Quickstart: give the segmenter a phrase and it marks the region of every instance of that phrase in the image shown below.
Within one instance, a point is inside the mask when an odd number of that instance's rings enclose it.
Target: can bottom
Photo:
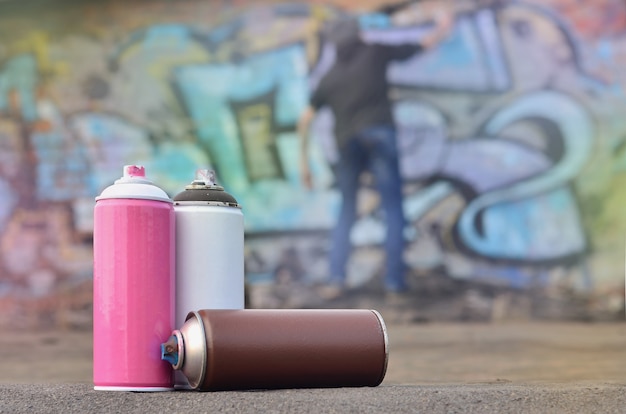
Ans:
[[[172,391],[175,389],[172,387],[138,387],[116,386],[94,386],[94,390],[99,391],[123,391],[146,392],[157,392]]]

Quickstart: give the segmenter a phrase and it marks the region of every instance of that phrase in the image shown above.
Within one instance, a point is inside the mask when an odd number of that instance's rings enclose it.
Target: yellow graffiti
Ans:
[[[26,53],[32,54],[36,60],[40,74],[50,77],[67,74],[69,71],[69,67],[66,63],[58,61],[54,61],[50,59],[49,42],[48,34],[42,31],[37,30],[32,32],[28,35],[8,46],[9,55],[16,55]]]
[[[271,127],[271,121],[272,112],[270,107],[266,104],[261,103],[249,106],[241,110],[238,115],[245,151],[248,169],[251,177],[255,179],[269,177],[275,177],[279,175],[273,155],[274,142]]]

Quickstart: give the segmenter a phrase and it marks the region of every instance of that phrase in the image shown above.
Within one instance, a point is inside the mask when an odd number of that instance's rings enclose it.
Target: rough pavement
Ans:
[[[503,413],[512,412],[535,413],[623,413],[626,408],[626,386],[610,384],[541,385],[539,384],[502,384],[442,385],[405,386],[399,385],[384,385],[374,388],[358,388],[215,392],[207,393],[184,391],[156,393],[102,392],[93,391],[90,384],[0,385],[0,413],[194,413],[404,413]]]

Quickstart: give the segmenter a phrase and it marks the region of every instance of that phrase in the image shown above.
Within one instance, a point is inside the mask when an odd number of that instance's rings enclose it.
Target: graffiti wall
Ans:
[[[94,197],[119,177],[124,164],[144,164],[151,179],[173,196],[192,180],[195,168],[209,166],[216,171],[218,181],[242,203],[246,229],[246,275],[252,306],[306,306],[299,293],[327,278],[328,233],[334,227],[340,199],[332,167],[338,160],[331,111],[321,110],[313,121],[311,157],[314,186],[310,190],[301,185],[297,121],[317,83],[336,57],[326,30],[333,21],[350,16],[358,18],[365,42],[396,44],[416,42],[429,31],[429,22],[418,18],[429,2],[318,2],[94,1],[38,2],[4,2],[0,7],[0,302],[9,311],[28,300],[29,306],[77,308],[88,306],[92,266],[92,222]],[[464,301],[487,303],[492,313],[503,293],[529,299],[530,315],[569,317],[572,312],[613,317],[623,314],[626,183],[626,5],[618,0],[579,3],[574,0],[454,1],[454,25],[450,36],[438,46],[387,68],[401,158],[408,245],[404,255],[412,285],[431,301],[456,288]],[[381,289],[385,227],[372,177],[365,175],[359,197],[359,218],[350,236],[353,249],[347,277],[350,287],[375,297]],[[418,17],[399,26],[392,16],[401,12]],[[549,299],[552,311],[537,310]]]

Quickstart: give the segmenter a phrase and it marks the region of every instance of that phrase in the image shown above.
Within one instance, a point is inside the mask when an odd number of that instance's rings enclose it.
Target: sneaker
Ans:
[[[318,292],[319,296],[328,301],[338,299],[343,295],[344,291],[342,287],[338,285],[326,285],[319,288]]]
[[[410,306],[415,299],[416,298],[405,291],[388,291],[385,296],[385,301],[386,305],[396,308],[405,308]]]

